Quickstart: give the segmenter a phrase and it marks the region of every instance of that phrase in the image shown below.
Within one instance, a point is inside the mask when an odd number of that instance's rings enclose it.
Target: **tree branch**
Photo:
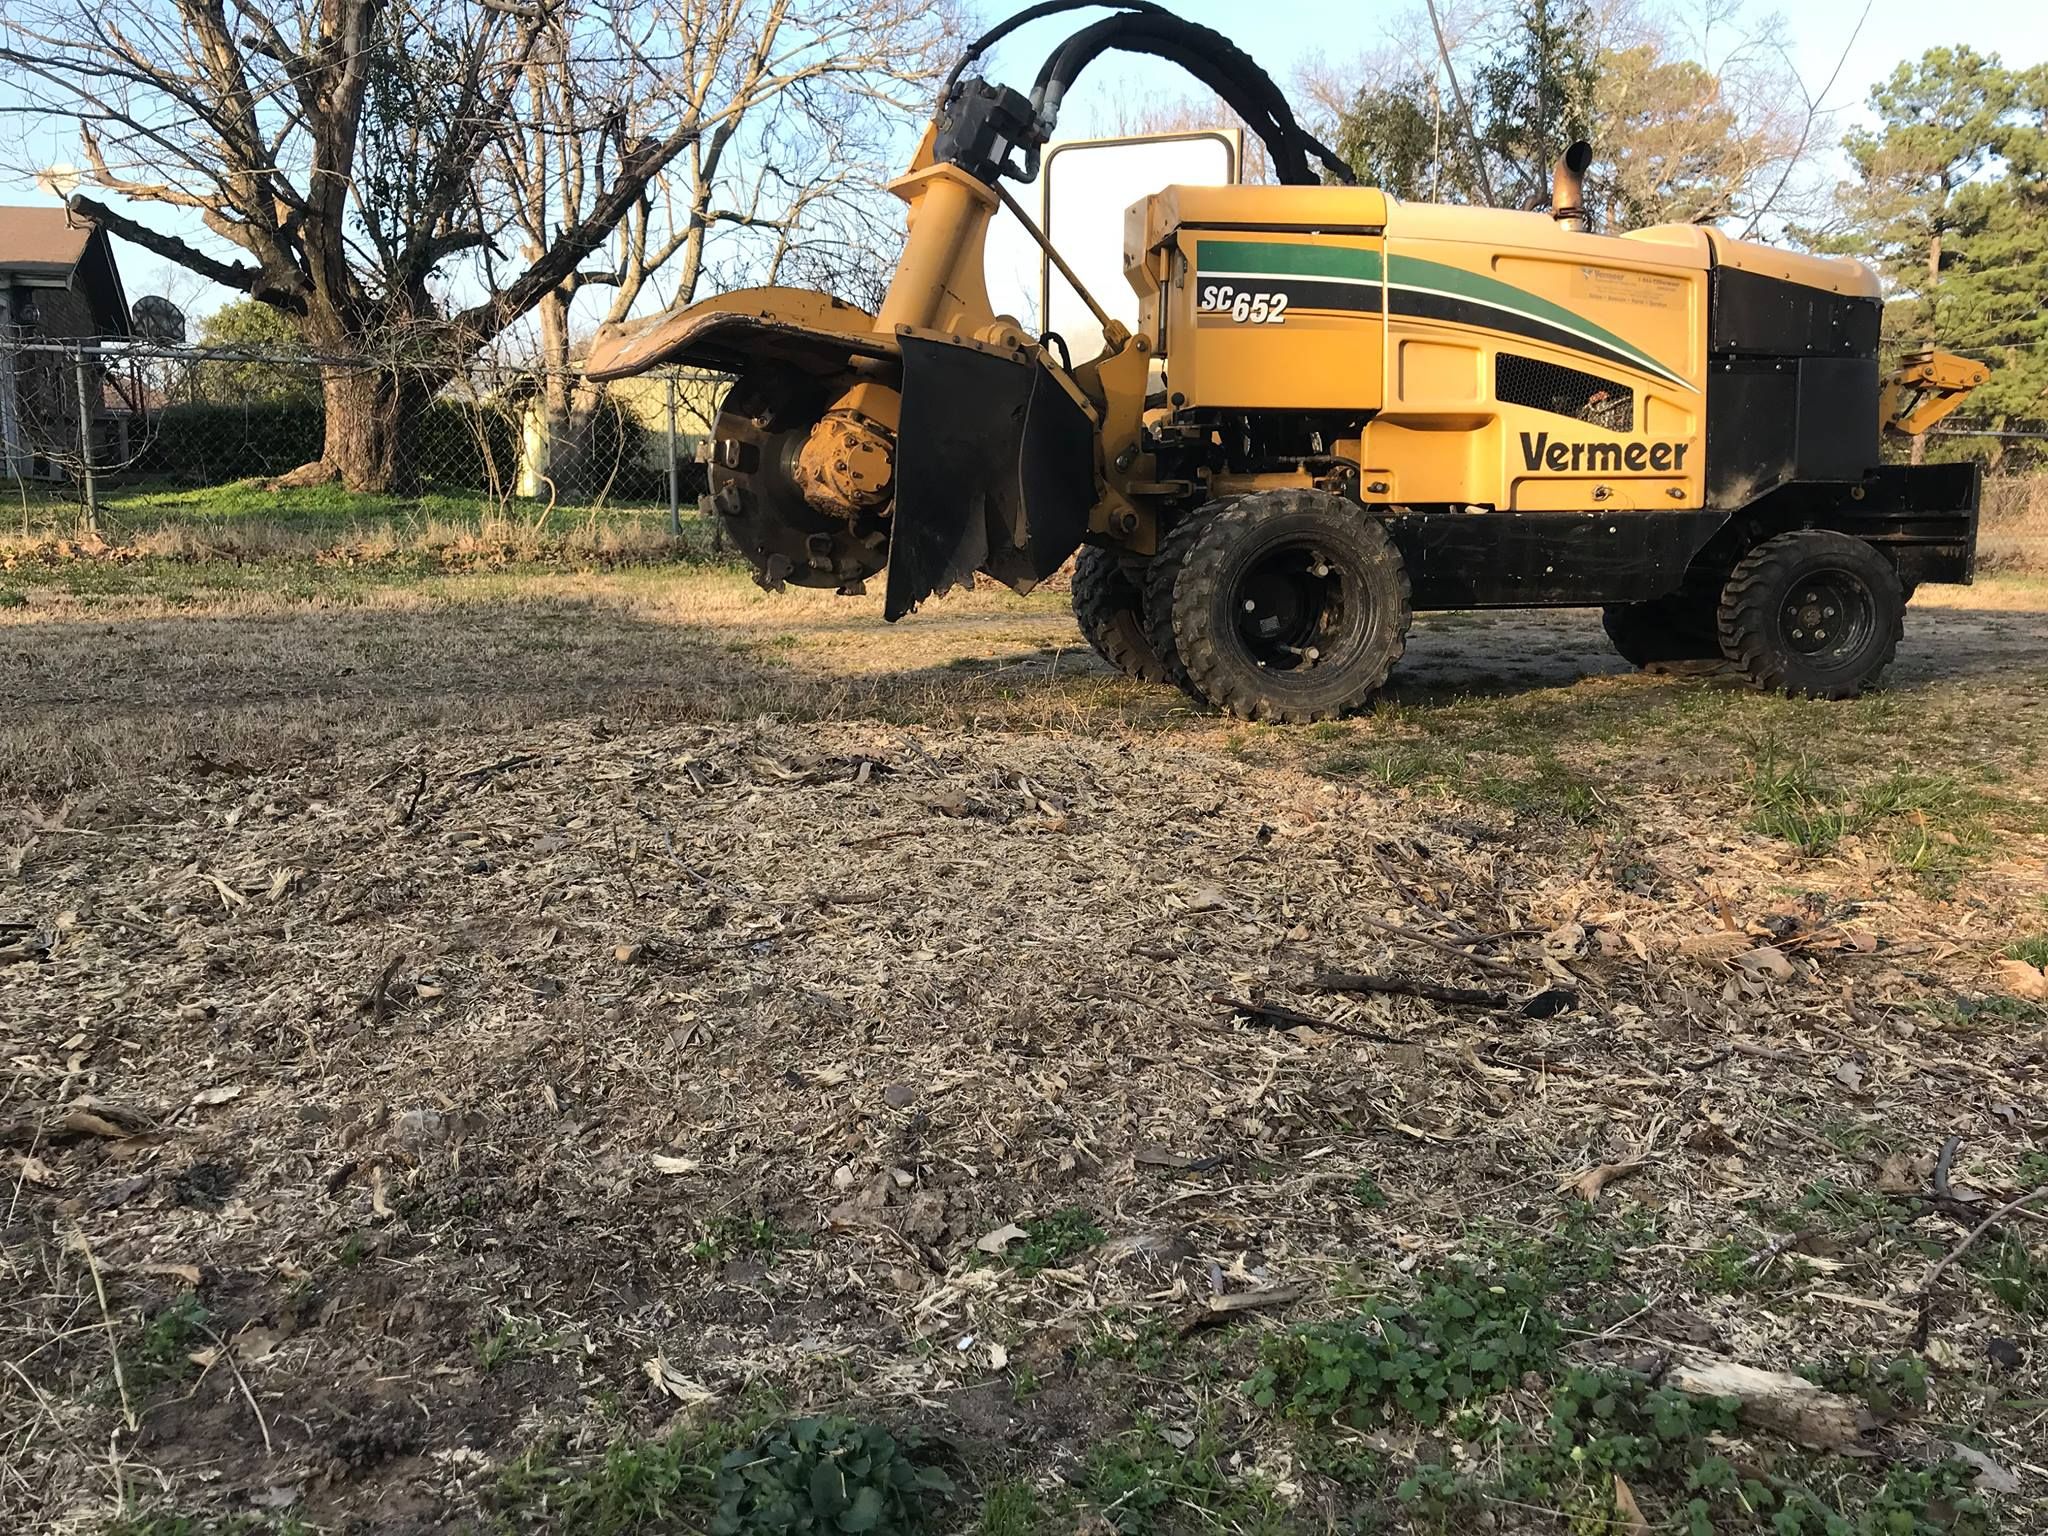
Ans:
[[[128,242],[150,251],[220,285],[251,294],[260,285],[263,275],[261,269],[244,264],[230,264],[209,256],[179,238],[155,231],[89,197],[73,196],[68,205],[73,212],[92,221]]]

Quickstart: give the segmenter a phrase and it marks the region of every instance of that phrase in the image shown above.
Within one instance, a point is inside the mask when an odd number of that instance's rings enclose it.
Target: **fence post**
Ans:
[[[93,460],[92,431],[92,413],[89,401],[89,379],[92,366],[87,362],[85,348],[81,344],[74,353],[74,367],[80,436],[80,450],[86,527],[90,531],[97,531],[97,496]]]
[[[680,535],[680,483],[676,427],[677,409],[677,387],[675,375],[672,371],[666,379],[667,469],[667,483],[669,510],[669,530],[672,536]]]

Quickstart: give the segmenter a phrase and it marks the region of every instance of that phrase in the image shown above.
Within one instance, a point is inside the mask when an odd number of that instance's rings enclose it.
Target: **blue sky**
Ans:
[[[1827,105],[1842,109],[1840,127],[1856,122],[1869,87],[1901,61],[1940,45],[1965,44],[2019,66],[2048,60],[2048,8],[2039,0],[1973,0],[1967,5],[1930,4],[1925,0],[1871,0],[1868,17],[1849,51]],[[1404,0],[1374,5],[1345,0],[1177,0],[1175,10],[1228,34],[1284,83],[1303,61],[1319,53],[1336,64],[1382,45],[1391,21],[1414,7]],[[1842,58],[1845,43],[1864,9],[1863,0],[1808,0],[1779,5],[1766,0],[1744,0],[1746,16],[1757,19],[1777,12],[1787,17],[1793,64],[1817,92]],[[1105,104],[1133,95],[1171,97],[1186,93],[1186,78],[1162,62],[1104,62],[1080,82],[1062,127],[1063,134],[1085,134]],[[146,252],[122,245],[122,266],[130,296],[169,290],[197,312],[210,308],[223,296]],[[1046,51],[1079,20],[1062,16],[1034,24],[1004,45],[996,55],[997,75],[1027,80]],[[0,171],[0,203],[46,203],[28,176]],[[167,217],[167,210],[148,210],[149,221],[185,234],[197,222]],[[995,18],[1017,8],[1008,0],[982,0],[982,15]],[[52,144],[51,158],[76,159],[75,148]]]
[[[2048,60],[2048,8],[2039,0],[1975,0],[1954,6],[1926,0],[1872,0],[1867,17],[1844,59],[1844,46],[1865,10],[1863,0],[1792,0],[1788,3],[1744,0],[1745,18],[1786,17],[1794,64],[1811,89],[1819,91],[1840,60],[1844,67],[1828,104],[1859,109],[1870,88],[1899,62],[1937,46],[1965,44],[1982,53],[1998,53],[2008,65],[2025,65]],[[1398,1],[1376,5],[1347,0],[1174,0],[1173,8],[1186,17],[1225,32],[1284,82],[1299,62],[1320,52],[1335,62],[1379,46],[1402,15],[1419,7]],[[1032,73],[1047,44],[1061,32],[1063,18],[1053,18],[1019,34],[1020,44],[1006,45],[1013,69]],[[1169,66],[1146,61],[1122,67],[1124,80],[1139,90],[1179,93],[1178,76]],[[1108,65],[1102,77],[1086,77],[1075,96],[1085,99],[1107,91]],[[1243,30],[1246,15],[1258,18],[1255,33]],[[1672,14],[1683,14],[1683,3],[1662,7]]]

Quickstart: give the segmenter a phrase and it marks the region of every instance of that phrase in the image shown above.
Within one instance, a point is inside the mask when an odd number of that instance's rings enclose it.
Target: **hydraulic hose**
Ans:
[[[1350,185],[1356,178],[1343,159],[1300,126],[1285,95],[1257,63],[1221,33],[1179,17],[1153,0],[1038,0],[974,40],[948,73],[939,100],[949,101],[965,69],[1005,37],[1034,20],[1085,8],[1109,7],[1115,12],[1070,35],[1046,60],[1035,81],[1031,101],[1039,116],[1040,142],[1025,146],[1024,181],[1036,179],[1040,146],[1052,133],[1063,97],[1087,65],[1108,50],[1150,54],[1178,65],[1217,94],[1266,146],[1282,183],[1313,184],[1320,180],[1310,161],[1320,162],[1336,180]]]
[[[947,98],[967,66],[980,58],[997,43],[1022,26],[1045,17],[1080,9],[1111,6],[1126,13],[1149,12],[1172,15],[1153,0],[1039,0],[975,39],[948,73],[940,92],[941,102]]]
[[[1034,85],[1033,100],[1042,107],[1048,132],[1057,115],[1060,102],[1082,70],[1103,52],[1114,50],[1152,54],[1179,65],[1216,92],[1264,143],[1273,157],[1276,174],[1283,183],[1312,184],[1320,179],[1309,164],[1312,155],[1338,180],[1348,184],[1356,180],[1347,163],[1300,126],[1286,97],[1258,64],[1222,34],[1153,7],[1106,17],[1074,34],[1046,60]]]

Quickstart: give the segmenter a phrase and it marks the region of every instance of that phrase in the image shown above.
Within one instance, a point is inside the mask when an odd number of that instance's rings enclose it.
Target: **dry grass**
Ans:
[[[1929,596],[1893,691],[1843,710],[1754,699],[1707,680],[1617,675],[1586,616],[1439,616],[1419,633],[1402,696],[1371,719],[1313,731],[1242,730],[1110,675],[1074,644],[1060,596],[967,595],[890,630],[860,602],[759,594],[725,572],[446,575],[310,595],[33,592],[0,616],[1,771],[20,801],[0,842],[0,1049],[9,1207],[0,1242],[0,1529],[96,1530],[118,1508],[344,1529],[565,1528],[559,1499],[584,1498],[576,1529],[665,1530],[622,1492],[639,1447],[759,1411],[843,1410],[944,1436],[962,1493],[941,1529],[1188,1531],[1436,1528],[1393,1488],[1423,1457],[1479,1475],[1484,1437],[1543,1424],[1545,1389],[1511,1386],[1450,1435],[1395,1416],[1366,1435],[1257,1410],[1244,1392],[1265,1340],[1449,1265],[1549,1252],[1570,1363],[1702,1342],[1758,1367],[1920,1361],[1929,1401],[1870,1438],[1883,1458],[1968,1441],[2019,1480],[1999,1501],[2012,1531],[2048,1517],[2038,1426],[2048,1383],[2026,1270],[2038,1224],[1944,1277],[1925,1351],[1913,1345],[1915,1288],[1992,1201],[2044,1177],[2044,1010],[2012,994],[2008,955],[2048,929],[2040,754],[2048,745],[2048,628],[2024,584]],[[1752,1434],[1732,1454],[1853,1503],[1889,1463],[1806,1457]],[[1507,1010],[1317,991],[1324,968],[1506,990]],[[1520,1510],[1485,1496],[1446,1527],[1563,1530],[1590,1507]],[[1921,1200],[1950,1137],[1962,1206]],[[975,1247],[1011,1222],[1027,1226],[1028,1263]],[[1635,1493],[1661,1527],[1682,1493],[1648,1476]],[[1587,1204],[1570,1182],[1606,1164],[1637,1164]],[[1212,1296],[1274,1300],[1209,1327]],[[1316,1022],[1248,1018],[1225,999],[1283,1006]],[[116,1353],[141,1426],[121,1431]]]
[[[659,518],[535,520],[493,514],[459,522],[433,516],[404,522],[373,518],[340,530],[266,520],[215,523],[167,522],[127,532],[116,541],[85,531],[65,536],[0,536],[0,565],[16,571],[59,569],[78,561],[99,564],[237,562],[297,562],[331,567],[394,566],[417,563],[456,568],[524,563],[592,561],[608,565],[705,558],[710,538],[696,518],[674,535]]]
[[[2017,476],[1995,476],[1986,480],[1980,522],[1979,559],[1987,569],[2048,569],[2048,472]]]

